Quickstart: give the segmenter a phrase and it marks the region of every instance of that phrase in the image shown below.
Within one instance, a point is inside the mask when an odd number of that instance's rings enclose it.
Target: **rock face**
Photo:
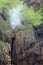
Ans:
[[[15,39],[13,44],[13,52],[12,52],[12,64],[14,64],[14,65],[31,65],[34,64],[34,59],[35,59],[34,52],[32,51],[32,49],[36,43],[36,40],[34,36],[32,33],[27,33],[26,31],[23,31],[23,30],[18,30],[18,31],[15,31]],[[33,62],[31,63],[31,62]],[[32,52],[33,52],[33,53]],[[31,56],[30,56],[31,55]],[[30,57],[30,58],[29,57]],[[33,60],[33,61],[32,61]],[[30,62],[31,61],[31,62]]]
[[[10,57],[11,61],[10,63],[12,63],[14,65],[41,65],[42,64],[43,65],[43,24],[39,25],[38,27],[34,27],[35,34],[34,34],[30,32],[24,31],[26,30],[15,29],[13,32],[8,30],[4,33],[1,35],[3,35],[2,39],[4,40],[2,41],[7,42],[11,44],[11,49],[10,47],[11,51],[11,59]],[[37,45],[39,42],[40,44],[37,46]],[[6,37],[8,40],[6,41]],[[6,36],[5,35],[6,33]],[[5,39],[3,39],[3,38],[4,38]],[[10,42],[10,40],[11,40],[11,41]],[[36,47],[36,48],[35,49],[35,47]]]
[[[43,23],[38,26],[39,27],[34,27],[35,34],[38,38],[39,39],[43,39]]]
[[[35,35],[35,39],[36,37],[37,41],[39,44],[40,53],[42,57],[42,61],[43,59],[43,23],[41,23],[38,27],[34,27]],[[42,64],[43,64],[43,63],[42,62]]]
[[[0,50],[2,46],[2,50],[0,52],[0,65],[11,65],[11,59],[9,51],[10,52],[11,51],[11,47],[9,43],[11,43],[11,35],[10,30],[8,30],[4,32],[0,29]]]
[[[4,42],[11,43],[12,31],[9,29],[3,32],[4,31],[0,30],[0,40],[2,40]]]
[[[0,54],[0,65],[7,65],[11,64],[11,58],[9,52],[10,48],[11,50],[10,46],[11,48],[10,44],[0,41],[0,51],[1,49]]]
[[[28,6],[35,5],[39,6],[41,4],[41,0],[24,0],[24,1]]]
[[[43,26],[43,24],[40,25],[40,27],[39,25],[35,31],[34,29],[35,33],[35,37],[34,34],[30,33],[27,33],[27,32],[23,30],[19,30],[15,31],[15,39],[13,45],[13,46],[12,59],[11,57],[12,61],[12,64],[15,65],[41,65],[42,64],[43,65],[43,61],[42,63],[43,59],[42,57],[43,55],[43,49],[42,51],[43,47],[43,46],[40,46],[40,44],[43,44],[43,40],[42,42],[43,38],[42,35],[43,37],[43,32],[42,34],[43,30],[42,32]],[[36,45],[36,48],[33,47]],[[38,45],[36,44],[41,43]],[[39,32],[40,33],[40,37],[39,34]],[[42,40],[39,39],[41,38]],[[40,29],[40,32],[39,31]],[[36,34],[37,34],[37,35],[36,36]],[[40,40],[40,43],[39,41]],[[33,50],[32,51],[32,49],[33,49]],[[37,52],[38,52],[38,53],[37,54]],[[40,63],[39,64],[39,62],[40,62]]]

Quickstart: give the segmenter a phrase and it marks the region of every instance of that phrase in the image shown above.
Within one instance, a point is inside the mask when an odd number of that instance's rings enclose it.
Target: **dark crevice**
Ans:
[[[16,54],[15,47],[13,47],[14,43],[15,37],[12,37],[11,40],[12,40],[11,45],[11,64],[16,65],[17,65],[15,60],[14,59],[16,58]],[[14,55],[12,54],[14,53]],[[14,49],[14,52],[13,51]]]

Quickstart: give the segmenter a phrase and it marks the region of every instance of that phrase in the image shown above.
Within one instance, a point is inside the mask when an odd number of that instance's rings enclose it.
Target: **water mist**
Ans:
[[[13,31],[16,27],[21,26],[22,16],[23,11],[22,13],[23,9],[24,8],[20,5],[19,5],[15,7],[10,10],[10,26],[12,29]]]

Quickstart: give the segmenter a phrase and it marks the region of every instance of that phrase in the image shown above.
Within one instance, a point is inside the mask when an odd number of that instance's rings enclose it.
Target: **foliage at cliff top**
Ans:
[[[16,7],[17,4],[18,6],[18,4],[23,6],[23,15],[22,19],[24,24],[23,27],[27,29],[28,29],[30,25],[37,25],[35,26],[40,25],[41,22],[42,24],[41,18],[42,20],[42,17],[40,11],[41,10],[39,10],[35,12],[33,7],[29,7],[25,4],[27,3],[24,3],[19,0],[0,0],[0,13],[2,10],[4,6],[6,9],[7,21],[4,21],[0,16],[0,27],[3,29],[7,29],[9,26],[9,10],[14,7]],[[32,28],[32,27],[31,26],[31,28]]]

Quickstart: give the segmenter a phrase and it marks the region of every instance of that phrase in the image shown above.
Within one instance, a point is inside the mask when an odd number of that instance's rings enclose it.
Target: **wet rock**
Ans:
[[[25,65],[27,64],[28,65],[29,63],[29,58],[28,60],[29,56],[28,58],[29,54],[29,53],[33,52],[31,50],[30,52],[30,47],[31,49],[32,50],[33,47],[36,42],[36,40],[34,36],[31,32],[29,33],[24,30],[16,30],[15,33],[16,31],[15,35],[15,39],[13,45],[13,46],[12,59],[13,63],[16,65],[14,62],[15,62],[16,60],[17,65]],[[32,44],[34,45],[31,45]],[[32,58],[33,58],[33,57],[32,56]],[[33,61],[34,61],[34,60],[33,59]]]

